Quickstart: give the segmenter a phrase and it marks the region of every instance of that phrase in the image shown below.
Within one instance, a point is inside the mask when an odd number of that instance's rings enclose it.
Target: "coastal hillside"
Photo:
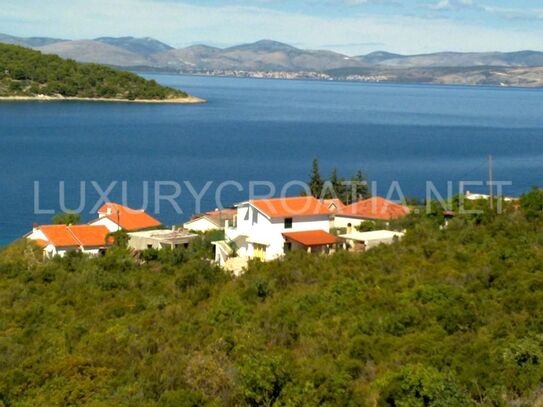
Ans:
[[[399,227],[408,228],[404,240],[357,254],[341,252],[327,257],[294,252],[281,261],[250,264],[248,273],[238,278],[229,276],[207,260],[212,255],[209,236],[189,246],[171,251],[146,250],[143,265],[121,246],[94,260],[75,254],[45,262],[37,249],[20,242],[0,252],[0,404],[7,406],[37,405],[193,406],[541,406],[543,375],[543,191],[535,190],[521,199],[521,209],[511,207],[499,216],[488,209],[488,202],[476,203],[483,213],[459,215],[444,228],[442,211],[437,208],[428,215],[411,214]]]
[[[415,55],[404,55],[381,51],[374,52],[364,55],[352,56],[326,50],[301,49],[281,42],[265,40],[223,48],[212,47],[202,44],[177,49],[153,38],[105,37],[81,40],[64,40],[44,37],[24,38],[0,34],[0,43],[8,43],[30,47],[42,52],[86,63],[95,63],[135,70],[147,70],[217,76],[252,77],[263,78],[340,80],[374,82],[479,85],[543,87],[543,52],[526,50],[514,52],[443,52]]]
[[[69,60],[65,60],[55,55],[44,55],[40,52],[14,45],[0,44],[0,97],[36,97],[102,99],[164,101],[175,100],[182,101],[191,99],[186,93],[175,89],[164,87],[153,81],[147,80],[135,74],[114,69],[104,66],[93,64],[84,64]]]

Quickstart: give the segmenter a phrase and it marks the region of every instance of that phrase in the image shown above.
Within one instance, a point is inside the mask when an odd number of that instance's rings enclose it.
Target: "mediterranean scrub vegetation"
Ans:
[[[70,60],[65,60],[55,55],[45,55],[37,51],[13,45],[0,44],[0,96],[35,96],[39,95],[90,98],[116,98],[132,100],[140,99],[159,100],[188,97],[186,93],[171,88],[163,87],[153,80],[147,80],[135,74],[110,68],[106,66],[94,64],[83,64]]]
[[[207,260],[213,251],[205,237],[189,248],[146,254],[144,262],[135,260],[127,250],[117,246],[102,258],[90,259],[77,254],[45,262],[35,248],[20,241],[0,253],[0,405],[9,406],[111,406],[533,406],[543,402],[543,193],[536,189],[521,200],[521,209],[509,208],[500,216],[486,209],[481,215],[457,215],[445,228],[439,210],[429,215],[409,215],[406,236],[401,242],[357,254],[339,252],[331,256],[314,256],[295,251],[280,261],[250,264],[248,272],[240,278],[231,278]]]

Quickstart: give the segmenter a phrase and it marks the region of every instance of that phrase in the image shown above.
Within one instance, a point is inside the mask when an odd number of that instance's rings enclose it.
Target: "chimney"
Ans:
[[[34,232],[36,232],[39,226],[37,223],[33,223],[32,226],[33,233]]]

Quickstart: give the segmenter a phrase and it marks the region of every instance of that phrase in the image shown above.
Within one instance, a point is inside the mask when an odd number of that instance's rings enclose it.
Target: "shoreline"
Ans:
[[[160,104],[196,104],[207,103],[207,100],[190,95],[184,98],[160,99],[138,99],[134,100],[115,98],[94,98],[72,97],[38,95],[36,96],[0,96],[0,102],[37,101],[51,102],[60,101],[70,101],[93,102],[129,103]]]

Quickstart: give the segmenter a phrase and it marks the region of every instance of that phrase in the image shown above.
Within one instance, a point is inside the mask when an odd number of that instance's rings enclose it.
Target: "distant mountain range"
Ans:
[[[0,42],[20,45],[83,62],[92,62],[133,69],[156,69],[189,73],[228,74],[234,71],[255,72],[283,72],[286,78],[291,73],[309,72],[321,74],[332,79],[344,79],[378,81],[414,81],[435,82],[436,75],[459,78],[457,74],[477,72],[477,79],[473,77],[465,83],[481,83],[480,80],[493,82],[506,77],[516,69],[523,68],[530,78],[520,85],[542,86],[541,69],[531,69],[543,67],[543,52],[536,51],[468,53],[446,52],[418,55],[402,55],[379,51],[359,56],[350,56],[326,50],[304,50],[279,42],[268,40],[226,48],[198,45],[177,49],[152,38],[115,37],[103,37],[90,40],[67,40],[41,37],[23,38],[0,34]],[[501,84],[515,85],[520,83],[507,80]]]

